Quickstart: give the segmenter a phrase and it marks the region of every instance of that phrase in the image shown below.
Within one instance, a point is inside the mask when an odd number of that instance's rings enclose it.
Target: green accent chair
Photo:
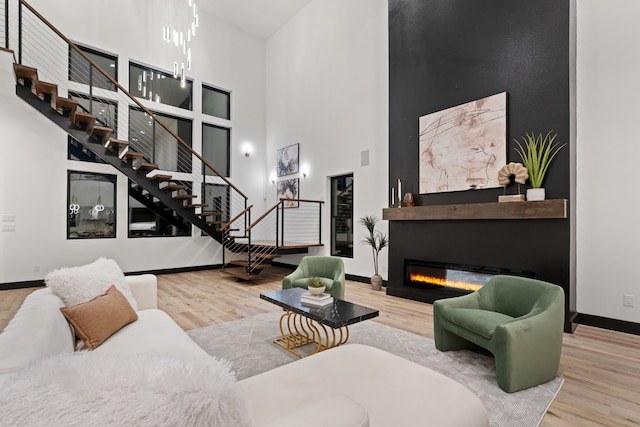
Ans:
[[[296,270],[284,278],[282,282],[282,289],[297,288],[302,288],[307,289],[307,279],[311,277],[318,277],[323,278],[326,288],[326,292],[338,299],[344,299],[345,280],[344,264],[342,258],[323,256],[306,256],[301,261]]]
[[[498,275],[493,277],[478,291],[464,296],[434,301],[433,308],[435,344],[440,351],[483,348],[490,351],[495,357],[497,383],[502,390],[511,393],[547,382],[556,377],[559,365],[562,347],[564,316],[564,290],[559,286],[538,280],[514,276]]]

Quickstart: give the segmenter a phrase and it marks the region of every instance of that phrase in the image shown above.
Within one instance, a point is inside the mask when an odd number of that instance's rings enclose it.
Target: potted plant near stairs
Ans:
[[[372,248],[372,252],[374,264],[374,274],[371,279],[372,290],[380,290],[382,287],[382,278],[378,273],[378,260],[380,251],[388,245],[389,241],[386,235],[379,231],[375,230],[378,219],[373,215],[367,215],[359,219],[360,224],[364,226],[368,233],[363,241],[364,244],[366,244]]]
[[[523,147],[518,140],[514,140],[518,146],[515,149],[527,169],[529,176],[529,180],[532,188],[527,190],[527,201],[534,201],[545,200],[545,190],[542,185],[545,175],[551,162],[556,155],[566,144],[561,144],[554,142],[558,134],[551,131],[543,136],[541,133],[536,136],[533,132],[525,134],[522,138],[524,145]]]

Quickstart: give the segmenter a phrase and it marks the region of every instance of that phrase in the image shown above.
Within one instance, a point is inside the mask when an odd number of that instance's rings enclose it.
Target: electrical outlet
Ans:
[[[627,307],[634,307],[634,295],[626,294],[624,294],[623,297],[623,305]]]
[[[15,232],[15,225],[4,225],[3,223],[1,230],[3,232]]]
[[[2,215],[1,220],[1,222],[15,222],[15,215]]]

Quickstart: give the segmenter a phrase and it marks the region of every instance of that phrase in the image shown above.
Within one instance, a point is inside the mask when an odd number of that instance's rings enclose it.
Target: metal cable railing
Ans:
[[[0,15],[2,18],[2,22],[0,22],[0,47],[9,48],[9,5],[8,0],[0,1]]]
[[[262,264],[267,263],[272,255],[278,251],[313,246],[322,246],[321,234],[322,201],[295,199],[297,200],[280,199],[280,201],[259,218],[253,221],[248,229],[249,233],[243,238],[237,238],[225,247],[227,252],[225,256],[230,260],[240,260],[249,259],[249,270],[260,269]],[[244,252],[248,244],[249,253]],[[234,226],[232,221],[228,227]]]

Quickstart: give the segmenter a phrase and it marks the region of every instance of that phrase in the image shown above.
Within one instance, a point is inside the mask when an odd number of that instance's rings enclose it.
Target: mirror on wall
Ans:
[[[115,228],[116,220],[116,175],[103,174],[88,172],[68,171],[67,212],[67,238],[71,239],[92,238],[116,238]]]

